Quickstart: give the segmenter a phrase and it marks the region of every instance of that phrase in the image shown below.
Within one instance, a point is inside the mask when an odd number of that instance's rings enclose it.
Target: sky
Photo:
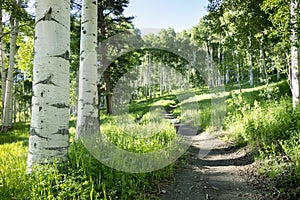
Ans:
[[[130,0],[128,7],[129,8],[125,8],[124,16],[134,16],[135,18],[133,21],[135,27],[140,29],[144,32],[155,32],[155,28],[157,33],[160,28],[174,28],[176,32],[178,32],[191,29],[194,26],[198,24],[200,18],[206,14],[206,7],[208,3],[208,0]],[[33,3],[33,0],[29,1]]]
[[[156,29],[167,28],[169,27],[174,28],[176,32],[187,30],[198,24],[200,18],[206,14],[206,6],[208,2],[207,0],[130,0],[130,4],[125,10],[124,14],[127,16],[134,16],[135,18],[133,22],[135,26],[140,29]]]

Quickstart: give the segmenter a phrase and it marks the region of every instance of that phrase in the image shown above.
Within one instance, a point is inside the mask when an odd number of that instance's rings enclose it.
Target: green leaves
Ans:
[[[29,37],[27,37],[27,40],[19,42],[18,43],[19,48],[17,54],[17,60],[18,64],[17,65],[17,69],[21,70],[24,74],[26,78],[32,80],[33,61],[33,56],[34,52],[33,48],[33,39]]]

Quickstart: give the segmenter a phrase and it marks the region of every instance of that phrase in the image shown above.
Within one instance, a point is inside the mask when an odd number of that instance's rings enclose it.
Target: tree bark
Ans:
[[[32,113],[27,164],[27,172],[31,173],[34,165],[45,164],[51,164],[55,163],[62,165],[67,162],[68,156],[68,149],[69,105],[69,93],[70,89],[69,78],[69,70],[70,64],[69,60],[70,44],[70,1],[54,0],[36,0],[35,44],[34,45],[35,51],[33,73],[33,86],[32,109]]]
[[[240,91],[240,93],[242,92],[241,85],[241,77],[240,68],[239,57],[238,59],[239,53],[238,55],[238,50],[234,50],[236,51],[233,51],[233,59],[235,56],[235,60],[234,58],[236,64],[237,76],[237,85]]]
[[[250,66],[249,71],[249,80],[250,86],[253,86],[254,85],[253,78],[253,60],[252,53],[249,53]]]
[[[299,86],[298,67],[298,58],[297,39],[297,27],[298,29],[297,22],[298,18],[297,14],[298,10],[298,0],[292,0],[291,3],[290,7],[291,17],[291,23],[292,27],[291,32],[291,44],[292,42],[291,51],[291,85],[293,97],[292,101],[293,103],[293,110],[295,111],[297,105],[299,100]]]
[[[147,60],[147,75],[149,94],[149,98],[152,99],[152,87],[151,78],[152,74],[151,69],[151,55],[148,55]]]
[[[82,131],[99,131],[98,110],[97,105],[98,101],[97,86],[98,79],[97,70],[97,54],[96,50],[97,44],[97,0],[93,2],[89,0],[83,0],[82,3],[81,35],[81,44],[80,42],[81,55],[79,71],[79,87],[78,110],[76,138],[83,134],[89,134]],[[87,130],[86,128],[87,124],[93,130]]]
[[[17,18],[11,18],[10,21],[11,28],[10,39],[10,48],[9,65],[5,86],[5,95],[3,109],[3,113],[2,132],[7,132],[12,126],[12,116],[11,118],[13,106],[12,104],[13,82],[13,72],[15,63],[16,45],[17,35],[18,37],[19,22]]]
[[[4,104],[5,95],[6,81],[6,76],[5,63],[4,59],[5,57],[4,50],[3,33],[3,25],[2,21],[3,17],[2,12],[2,5],[3,1],[1,1],[0,4],[0,37],[0,55],[1,73],[1,85],[2,91],[1,89],[2,95],[2,107]],[[3,110],[2,108],[2,117],[3,115]]]

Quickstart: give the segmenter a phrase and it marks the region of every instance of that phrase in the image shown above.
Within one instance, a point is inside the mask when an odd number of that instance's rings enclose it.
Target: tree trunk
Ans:
[[[160,96],[162,96],[163,92],[163,87],[164,77],[164,73],[162,64],[159,64],[160,75],[159,76],[159,82],[160,92]]]
[[[16,42],[18,34],[19,24],[18,19],[14,18],[11,18],[10,21],[11,26],[10,41],[10,52],[9,65],[6,82],[4,103],[3,108],[3,117],[2,132],[6,132],[11,128],[12,124],[12,116],[11,118],[13,106],[12,104],[13,74],[14,66],[15,62],[16,46]]]
[[[228,65],[226,65],[226,84],[229,84],[230,80],[230,74]]]
[[[206,41],[206,51],[207,67],[207,72],[208,70],[207,77],[207,81],[209,88],[211,88],[215,87],[214,83],[213,68],[213,49],[210,45],[208,41]]]
[[[254,85],[253,80],[253,60],[252,53],[249,53],[250,66],[249,71],[249,80],[250,86],[253,86]]]
[[[152,77],[151,72],[151,56],[149,55],[148,54],[149,58],[148,56],[147,67],[148,70],[147,71],[147,76],[149,91],[149,98],[152,99],[152,90],[151,75]]]
[[[260,50],[260,73],[261,79],[266,80],[267,78],[267,72],[265,58],[265,52],[263,46],[263,41],[264,40],[260,39],[260,44],[259,42]]]
[[[83,134],[89,134],[87,133],[83,133],[83,131],[99,131],[98,111],[97,106],[98,101],[97,86],[98,79],[97,72],[97,54],[96,50],[97,44],[97,0],[96,3],[89,0],[83,0],[82,3],[81,35],[81,40],[80,47],[81,55],[79,71],[79,87],[78,110],[76,138]],[[85,129],[88,125],[92,130]]]
[[[105,87],[106,103],[106,110],[107,114],[112,114],[113,112],[112,96],[111,77],[110,78],[111,73],[110,66],[108,66],[107,62],[107,47],[105,42],[103,43],[101,43],[101,51],[102,63],[101,63],[104,70],[104,75],[103,75]],[[107,37],[106,33],[107,35],[105,24],[105,16],[104,9],[101,5],[97,7],[98,11],[98,26],[100,31],[100,35],[102,38],[106,38]],[[100,87],[98,87],[98,92],[102,93],[101,92]],[[101,105],[98,105],[98,109],[100,106]]]
[[[107,114],[111,114],[113,113],[112,100],[112,91],[111,87],[110,74],[111,73],[107,72],[104,74],[104,78],[106,93],[106,106]],[[107,69],[109,71],[110,71],[108,67]]]
[[[236,51],[233,51],[233,58],[235,58],[234,61],[235,59],[236,67],[236,71],[237,69],[236,73],[238,74],[236,74],[237,78],[236,79],[237,85],[241,93],[241,82],[240,78],[241,80],[240,75],[240,66],[238,56],[238,50],[234,50]]]
[[[17,113],[18,113],[17,104],[17,99],[16,95],[17,91],[17,86],[15,83],[14,87],[14,91],[13,102],[13,122],[16,123]]]
[[[3,1],[1,1],[0,4],[0,37],[0,55],[1,73],[1,85],[2,91],[1,89],[2,95],[2,107],[4,104],[5,95],[6,81],[6,74],[4,58],[5,57],[4,50],[3,33],[3,27],[2,18],[3,20],[2,11],[2,5]],[[3,115],[3,110],[2,108],[2,117]]]
[[[69,61],[70,43],[70,1],[54,0],[36,0],[35,44],[34,45],[35,50],[33,74],[33,86],[32,109],[32,113],[27,164],[27,172],[31,174],[33,165],[40,164],[53,164],[54,162],[60,165],[66,163],[68,158],[68,149],[69,105],[69,93],[70,89],[69,78],[69,69],[70,65]]]
[[[298,29],[297,22],[298,18],[297,14],[298,10],[298,0],[292,0],[291,3],[290,7],[291,17],[291,23],[292,27],[291,32],[292,33],[291,40],[292,45],[291,48],[291,85],[293,97],[292,101],[293,103],[293,110],[295,111],[297,105],[299,100],[299,90],[298,63],[298,58],[297,39],[297,27]]]

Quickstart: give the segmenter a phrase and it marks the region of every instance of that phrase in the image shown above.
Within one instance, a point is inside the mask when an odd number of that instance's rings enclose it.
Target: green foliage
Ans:
[[[17,124],[15,129],[4,135],[0,135],[0,199],[54,199],[113,199],[148,199],[160,193],[157,189],[162,182],[170,178],[173,171],[173,165],[170,165],[160,170],[148,173],[131,174],[115,170],[104,165],[92,156],[80,141],[74,142],[75,129],[75,125],[72,120],[70,123],[70,138],[69,157],[67,167],[62,169],[57,165],[51,165],[37,166],[32,174],[26,175],[26,166],[28,139],[29,126],[24,124]],[[155,127],[163,125],[160,134],[157,133],[150,138],[151,144],[149,145],[145,139],[130,138],[124,131],[113,126],[114,121],[112,116],[102,116],[102,121],[103,127],[111,140],[121,148],[135,152],[148,152],[165,147],[176,135],[174,127],[166,120],[160,121],[161,117],[161,112],[155,112],[154,109],[151,113],[145,112],[139,122],[131,131],[136,131],[140,134],[142,129],[137,129],[141,126],[148,124],[144,127]],[[144,105],[148,108],[152,105],[159,107],[167,106],[174,103],[172,100],[162,100],[154,102],[143,102],[142,111]],[[136,115],[126,116],[131,118]],[[120,137],[123,142],[118,142]],[[144,131],[148,134],[147,130]]]
[[[32,81],[33,60],[33,39],[29,37],[27,41],[23,41],[18,44],[20,46],[17,53],[17,62],[18,60],[17,68],[23,72],[25,74],[26,78],[30,78],[30,81]]]
[[[77,143],[72,143],[69,149],[69,159],[68,170],[65,172],[58,171],[55,166],[39,166],[35,173],[31,175],[29,179],[30,195],[30,199],[144,199],[150,196],[154,189],[164,179],[169,177],[173,167],[168,167],[159,171],[141,174],[132,174],[121,172],[105,166],[91,155],[80,142]]]
[[[124,115],[117,117],[122,119],[110,120],[113,122],[106,124],[102,125],[101,129],[111,142],[120,148],[131,152],[140,153],[145,153],[159,150],[167,147],[170,142],[175,138],[176,134],[175,128],[167,119],[163,119],[163,114],[160,112],[153,111],[144,115],[141,119],[139,123],[135,123],[133,118],[129,115]],[[130,122],[128,120],[131,118]]]
[[[260,91],[255,91],[244,94],[239,94],[231,93],[227,100],[228,106],[228,110],[225,127],[232,133],[231,139],[239,146],[248,144],[254,147],[258,148],[261,165],[260,172],[268,174],[271,179],[281,183],[275,186],[285,191],[289,188],[295,188],[299,187],[300,169],[300,157],[299,153],[300,143],[300,120],[299,122],[300,115],[299,110],[293,113],[287,83],[281,82],[272,86],[262,87]]]

